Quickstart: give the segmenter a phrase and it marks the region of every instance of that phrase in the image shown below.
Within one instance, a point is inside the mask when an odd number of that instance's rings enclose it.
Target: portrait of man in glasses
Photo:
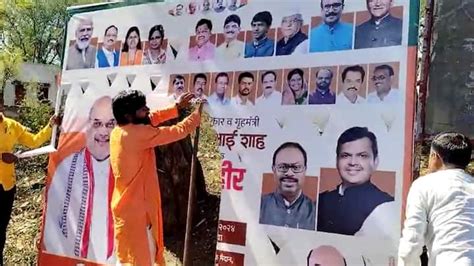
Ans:
[[[315,202],[303,193],[302,188],[305,182],[307,165],[307,156],[306,152],[300,144],[292,142],[286,142],[276,149],[273,155],[272,168],[275,182],[277,186],[275,191],[262,196],[261,200],[260,215],[259,223],[300,229],[315,230],[315,217],[316,213]]]
[[[384,65],[379,65],[375,67],[372,78],[374,88],[373,92],[369,93],[367,97],[368,103],[396,103],[400,100],[399,89],[393,88],[393,81],[395,73],[393,68],[389,65],[383,64]]]

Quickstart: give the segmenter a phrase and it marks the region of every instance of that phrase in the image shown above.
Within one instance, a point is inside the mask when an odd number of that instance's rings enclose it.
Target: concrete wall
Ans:
[[[31,82],[46,83],[50,84],[48,95],[48,99],[54,104],[56,100],[57,87],[56,80],[56,76],[59,72],[59,68],[53,66],[47,65],[25,63],[21,65],[19,76],[15,79],[21,82],[27,83]],[[15,105],[15,86],[9,81],[6,85],[4,93],[4,104],[7,106],[11,106]],[[27,97],[35,97],[32,95],[27,95]]]
[[[460,131],[474,138],[474,0],[436,0],[434,30],[434,42],[429,81],[429,93],[427,105],[427,121],[426,125],[427,133],[436,133],[441,131],[452,130]]]

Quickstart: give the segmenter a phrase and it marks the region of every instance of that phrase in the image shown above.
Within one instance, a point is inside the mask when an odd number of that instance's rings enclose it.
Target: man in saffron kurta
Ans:
[[[178,117],[177,109],[188,106],[193,95],[188,93],[179,98],[176,107],[150,113],[146,103],[145,96],[139,90],[121,91],[113,100],[113,110],[118,126],[112,132],[110,142],[110,160],[115,179],[115,186],[112,198],[112,211],[114,219],[115,239],[115,248],[119,263],[126,265],[164,265],[163,251],[164,247],[162,227],[161,202],[160,192],[155,161],[154,147],[170,143],[182,139],[192,132],[200,124],[200,117],[198,109],[178,124],[168,127],[162,127],[158,126],[161,122]],[[153,239],[149,241],[149,234]]]

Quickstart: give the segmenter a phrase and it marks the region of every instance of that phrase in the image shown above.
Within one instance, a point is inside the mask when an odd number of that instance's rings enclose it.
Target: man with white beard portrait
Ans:
[[[96,47],[91,44],[92,37],[93,31],[93,21],[89,18],[80,18],[75,33],[76,38],[73,44],[69,47],[68,54],[68,59],[66,67],[66,70],[79,69],[94,68],[95,64],[96,54]]]

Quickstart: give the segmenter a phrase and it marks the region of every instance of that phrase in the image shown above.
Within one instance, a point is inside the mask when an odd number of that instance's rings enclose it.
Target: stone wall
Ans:
[[[427,111],[426,132],[430,134],[448,130],[454,130],[462,132],[474,139],[474,0],[436,0],[433,38],[433,49],[429,80],[429,90],[426,111]]]

